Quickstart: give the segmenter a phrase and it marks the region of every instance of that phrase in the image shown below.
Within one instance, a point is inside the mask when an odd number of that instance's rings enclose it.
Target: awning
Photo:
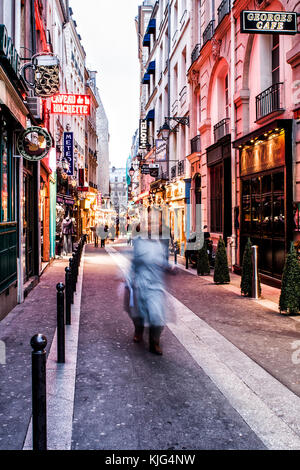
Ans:
[[[148,66],[147,70],[147,74],[154,74],[155,72],[155,61],[151,61]]]
[[[155,110],[153,109],[149,111],[146,116],[146,120],[149,121],[154,121],[155,117]]]
[[[150,75],[147,73],[145,73],[143,78],[142,81],[143,84],[149,84],[150,82]]]
[[[151,43],[150,34],[145,34],[143,41],[143,46],[145,47],[149,47]]]
[[[147,27],[146,34],[154,34],[156,30],[156,19],[154,18],[155,19],[150,19],[150,20]]]

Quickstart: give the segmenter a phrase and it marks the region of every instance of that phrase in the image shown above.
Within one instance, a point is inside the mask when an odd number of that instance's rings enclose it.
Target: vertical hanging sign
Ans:
[[[74,141],[73,132],[64,132],[64,159],[68,164],[68,169],[66,169],[65,173],[69,176],[73,176],[74,174]]]

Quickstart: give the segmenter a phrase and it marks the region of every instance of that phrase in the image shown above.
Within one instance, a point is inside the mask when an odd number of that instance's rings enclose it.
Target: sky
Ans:
[[[130,153],[133,135],[138,127],[139,111],[139,69],[136,28],[134,20],[138,13],[138,7],[143,0],[70,0],[70,6],[73,11],[73,18],[77,24],[77,32],[81,35],[82,43],[86,53],[86,65],[88,69],[97,71],[97,84],[109,123],[110,139],[110,163],[117,167],[125,167],[127,159]]]

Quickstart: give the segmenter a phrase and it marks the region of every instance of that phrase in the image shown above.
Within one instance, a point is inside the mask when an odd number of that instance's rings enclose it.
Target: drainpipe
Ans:
[[[31,47],[33,54],[33,55],[37,52],[36,35],[35,13],[35,11],[34,0],[31,0],[30,6],[31,12],[30,11],[31,23]]]
[[[234,0],[231,0],[231,11],[230,15],[231,29],[231,115],[230,119],[231,127],[231,141],[234,141],[236,137],[235,124],[235,105],[234,101],[235,87],[235,19],[233,13],[233,8]],[[236,263],[236,257],[237,243],[235,231],[235,225],[234,208],[237,204],[236,185],[236,149],[232,148],[231,153],[231,167],[232,189],[232,239],[231,256],[231,260],[232,268]]]
[[[168,116],[171,116],[171,92],[170,88],[171,82],[170,59],[171,43],[171,0],[168,0]],[[170,150],[170,135],[167,142],[167,180],[169,179],[170,169],[169,170]]]

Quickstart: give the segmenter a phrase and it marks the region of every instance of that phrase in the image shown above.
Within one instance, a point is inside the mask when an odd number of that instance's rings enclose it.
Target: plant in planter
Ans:
[[[215,260],[214,278],[214,282],[217,284],[226,284],[230,283],[230,278],[228,264],[226,249],[224,241],[221,236],[219,239]]]
[[[282,279],[281,293],[279,303],[279,312],[286,312],[290,314],[294,314],[299,313],[300,307],[300,264],[297,258],[297,254],[295,248],[294,243],[291,243],[291,248],[286,260],[284,269]]]
[[[210,274],[210,267],[208,254],[207,245],[206,241],[205,240],[202,247],[199,251],[198,249],[197,258],[197,274],[202,276],[206,274]]]

